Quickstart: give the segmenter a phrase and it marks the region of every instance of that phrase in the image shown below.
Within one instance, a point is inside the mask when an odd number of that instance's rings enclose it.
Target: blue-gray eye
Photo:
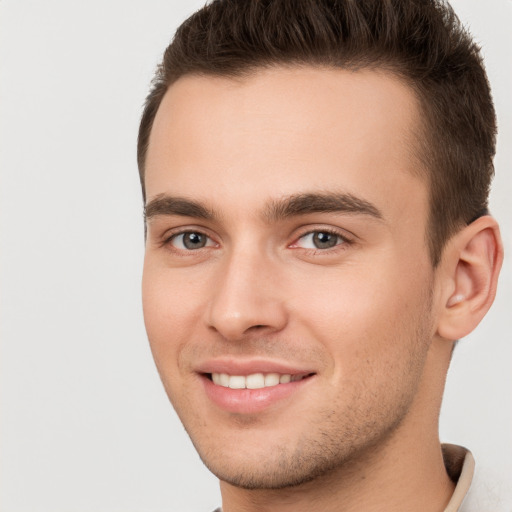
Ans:
[[[205,247],[214,245],[211,239],[203,233],[190,231],[191,232],[184,232],[173,236],[171,242],[173,246],[179,249],[184,250],[193,250],[200,249]]]
[[[339,245],[345,241],[342,237],[334,233],[326,231],[314,231],[301,236],[297,244],[301,247],[308,249],[327,249],[332,248]]]

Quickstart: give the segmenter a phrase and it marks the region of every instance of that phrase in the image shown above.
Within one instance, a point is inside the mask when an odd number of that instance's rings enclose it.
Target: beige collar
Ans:
[[[460,446],[449,444],[443,444],[442,447],[444,461],[447,472],[451,479],[456,483],[456,487],[452,496],[444,512],[455,512],[459,511],[464,499],[467,494],[471,484],[474,472],[475,462],[473,457],[470,451]]]

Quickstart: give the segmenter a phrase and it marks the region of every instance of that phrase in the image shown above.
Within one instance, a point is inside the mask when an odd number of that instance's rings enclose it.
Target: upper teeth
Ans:
[[[274,386],[300,380],[306,376],[304,375],[296,375],[272,373],[266,374],[260,373],[256,373],[245,376],[229,375],[225,373],[212,373],[212,379],[215,384],[233,389],[256,389]]]

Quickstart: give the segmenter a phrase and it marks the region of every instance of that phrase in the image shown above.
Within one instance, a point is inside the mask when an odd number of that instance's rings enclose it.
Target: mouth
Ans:
[[[316,373],[278,373],[275,368],[251,372],[246,369],[239,368],[231,373],[227,373],[228,369],[220,368],[213,371],[200,373],[206,396],[215,407],[229,413],[234,413],[243,415],[261,413],[273,410],[277,407],[284,406],[302,395],[302,390],[315,380]]]
[[[212,381],[214,385],[232,389],[259,389],[273,387],[302,380],[312,376],[312,373],[304,374],[254,373],[247,375],[232,375],[225,373],[215,373],[205,374],[208,379]]]

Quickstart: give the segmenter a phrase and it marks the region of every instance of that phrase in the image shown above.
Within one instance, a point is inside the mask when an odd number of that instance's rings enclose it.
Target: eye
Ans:
[[[306,249],[329,249],[347,242],[345,238],[338,234],[332,232],[319,230],[310,232],[300,237],[294,245]]]
[[[200,232],[192,231],[188,231],[173,235],[169,240],[170,244],[177,249],[189,251],[190,250],[195,250],[200,249],[206,247],[215,246],[215,243],[206,235]]]

